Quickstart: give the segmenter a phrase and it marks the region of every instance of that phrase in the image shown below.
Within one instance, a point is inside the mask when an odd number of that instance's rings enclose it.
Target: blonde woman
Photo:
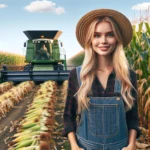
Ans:
[[[85,57],[82,65],[72,70],[69,75],[68,86],[68,94],[66,100],[66,104],[64,112],[64,126],[63,135],[68,137],[71,145],[71,150],[136,150],[135,140],[140,136],[140,131],[138,125],[137,100],[137,84],[136,73],[130,68],[126,57],[123,48],[129,44],[132,38],[132,27],[130,21],[121,13],[117,11],[109,9],[98,9],[87,13],[78,22],[76,29],[76,36],[78,41],[85,51]]]

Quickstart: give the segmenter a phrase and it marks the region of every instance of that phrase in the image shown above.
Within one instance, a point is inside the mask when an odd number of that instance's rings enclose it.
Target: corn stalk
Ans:
[[[140,126],[147,128],[148,128],[148,114],[150,114],[149,111],[148,113],[150,107],[149,104],[149,98],[150,90],[148,89],[150,85],[150,75],[149,77],[150,69],[150,28],[149,24],[145,22],[141,22],[138,27],[138,31],[137,32],[134,25],[133,28],[133,37],[131,42],[125,50],[130,66],[136,71],[138,80],[138,109]],[[147,26],[146,27],[146,31],[143,31],[143,25]]]
[[[25,57],[22,55],[10,53],[0,51],[0,68],[1,66],[1,65],[5,64],[10,65],[24,65],[25,63]]]

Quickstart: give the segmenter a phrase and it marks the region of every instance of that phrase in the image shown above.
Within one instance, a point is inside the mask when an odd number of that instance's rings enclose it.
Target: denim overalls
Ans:
[[[128,144],[128,131],[126,122],[126,118],[124,105],[123,98],[120,96],[106,97],[93,97],[89,96],[90,99],[89,104],[89,110],[85,109],[86,110],[82,111],[80,121],[77,127],[76,133],[77,141],[78,145],[85,150],[122,150],[122,148],[127,146]],[[120,93],[121,89],[121,87],[120,83],[116,78],[115,80],[114,95]],[[78,80],[79,85],[81,86],[80,74],[81,66],[80,66],[76,68]]]

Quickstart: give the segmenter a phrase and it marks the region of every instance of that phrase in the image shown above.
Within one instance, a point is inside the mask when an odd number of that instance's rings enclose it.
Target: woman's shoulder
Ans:
[[[77,78],[77,70],[76,72],[77,68],[81,69],[81,65],[79,66],[77,66],[73,68],[70,72],[70,76],[76,76]]]
[[[69,78],[69,82],[71,82],[71,85],[75,86],[74,87],[78,88],[79,84],[78,86],[78,81],[77,77],[76,68],[72,68],[74,69],[70,70],[69,76],[68,80]]]
[[[72,69],[71,69],[69,73],[69,76],[73,77],[76,76],[76,67]]]

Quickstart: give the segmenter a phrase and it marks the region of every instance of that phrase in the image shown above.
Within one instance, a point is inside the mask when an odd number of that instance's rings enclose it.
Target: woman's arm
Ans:
[[[134,101],[134,105],[130,111],[126,112],[126,117],[127,123],[129,134],[128,139],[129,145],[121,150],[136,150],[136,137],[137,139],[140,135],[139,123],[138,118],[138,96],[136,92],[134,91],[136,90],[132,90],[132,96],[133,96],[135,100]],[[136,73],[134,71],[130,71],[131,78],[132,84],[137,91],[137,80]]]
[[[72,71],[71,69],[68,80],[68,85],[67,94],[65,106],[63,118],[64,118],[64,125],[63,136],[67,137],[69,132],[75,132],[76,130],[76,116],[77,102],[74,96],[73,96],[76,92],[76,72],[74,68]]]
[[[133,88],[132,92],[132,96],[133,96],[135,100],[134,99],[134,104],[132,108],[132,109],[127,112],[126,113],[126,117],[128,129],[128,130],[130,134],[130,130],[133,129],[137,131],[136,138],[137,138],[139,137],[141,132],[140,131],[139,127],[138,112],[138,94]],[[130,75],[132,84],[137,91],[137,78],[136,73],[132,70],[130,70]]]
[[[68,135],[68,138],[70,142],[71,146],[71,150],[82,150],[77,144],[76,137],[74,132],[70,132]]]
[[[68,85],[67,94],[65,107],[64,114],[64,125],[63,136],[69,137],[67,138],[69,139],[71,146],[71,150],[84,150],[78,146],[76,139],[76,134],[75,136],[76,128],[76,118],[77,102],[76,98],[73,96],[77,91],[78,86],[77,82],[78,83],[76,74],[76,70],[74,69],[71,71],[70,72],[68,81]]]
[[[132,128],[129,132],[129,145],[131,145],[135,144],[136,141],[137,131],[133,129]]]
[[[133,96],[135,100],[134,99],[134,104],[132,108],[132,109],[127,112],[126,113],[126,117],[128,129],[129,134],[128,139],[128,144],[129,142],[128,146],[123,148],[122,150],[136,150],[136,137],[137,139],[140,135],[139,125],[138,116],[138,96],[135,90],[133,88],[132,92],[132,96]],[[137,78],[136,73],[132,70],[130,70],[130,74],[131,80],[133,86],[137,91]]]
[[[136,150],[136,141],[137,131],[133,129],[132,128],[129,132],[129,136],[128,140],[129,142],[128,146],[123,148],[122,150]]]

